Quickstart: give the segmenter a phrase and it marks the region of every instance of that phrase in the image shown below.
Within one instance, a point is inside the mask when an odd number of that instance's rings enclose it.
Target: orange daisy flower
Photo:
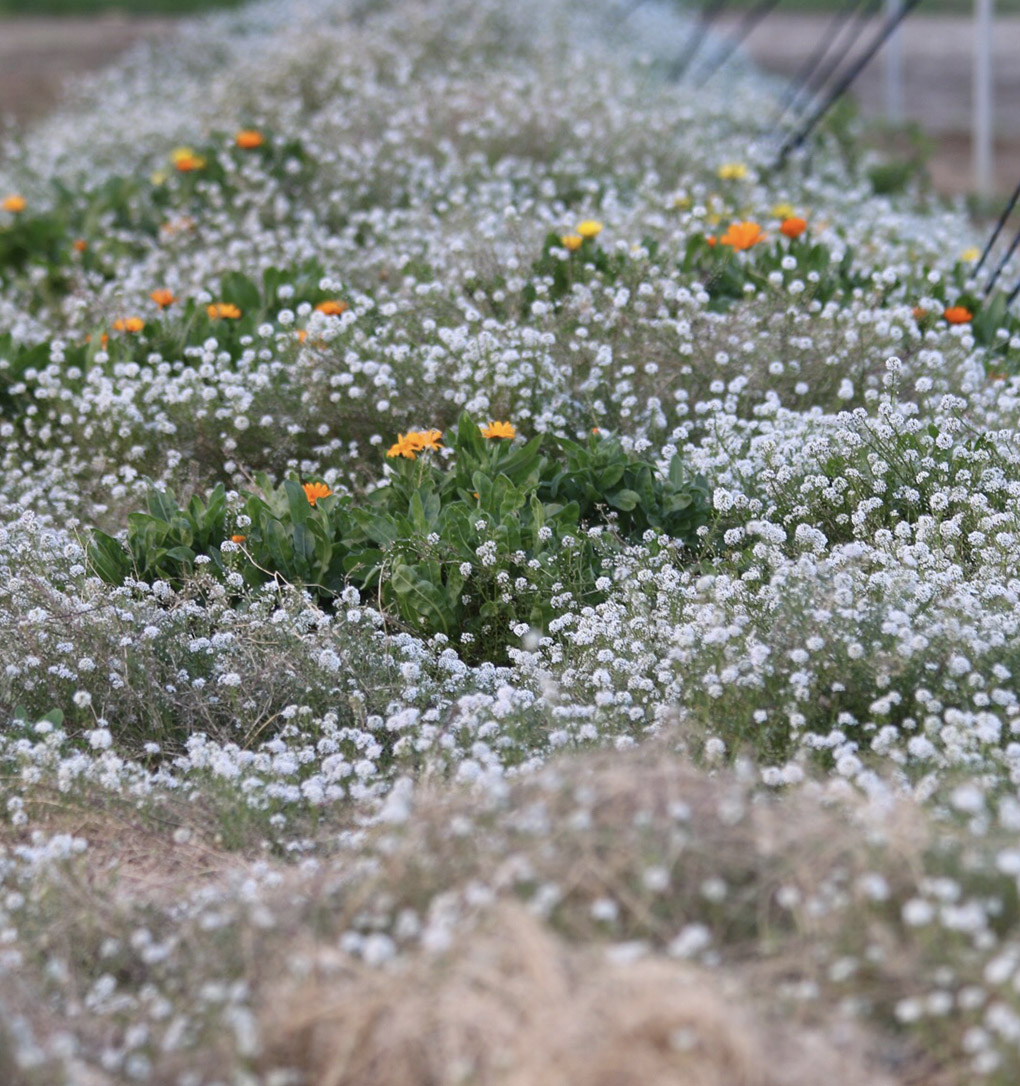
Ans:
[[[338,299],[329,299],[319,303],[314,307],[317,311],[329,316],[338,316],[343,314],[349,307],[345,301]]]
[[[206,161],[204,157],[197,155],[190,147],[181,147],[174,150],[171,154],[171,160],[176,170],[180,172],[190,172],[204,168]]]
[[[324,483],[309,483],[303,484],[303,488],[310,505],[315,506],[318,499],[327,497],[333,493],[330,487]]]
[[[238,148],[246,150],[256,149],[264,144],[264,137],[258,130],[250,129],[244,129],[237,132],[235,136],[235,143]]]
[[[28,202],[21,195],[15,194],[11,194],[4,198],[0,203],[0,207],[5,211],[13,213],[19,213],[25,210]]]
[[[489,425],[481,430],[482,436],[487,439],[513,439],[516,435],[516,430],[513,424],[509,422],[490,421]]]
[[[746,250],[763,241],[767,238],[758,224],[751,222],[732,223],[727,230],[719,240],[721,244],[729,246],[738,251]]]
[[[970,322],[973,318],[973,313],[961,305],[957,305],[945,309],[943,316],[946,321],[951,324],[961,324]]]
[[[158,288],[150,293],[150,299],[162,309],[172,305],[177,300],[170,289],[166,288]]]
[[[144,319],[133,316],[132,317],[120,318],[114,321],[112,327],[115,332],[136,333],[140,332],[144,327]]]
[[[807,222],[803,218],[792,216],[785,219],[780,226],[780,232],[785,236],[791,239],[799,237],[807,228]]]
[[[242,316],[241,311],[234,303],[214,303],[207,306],[207,313],[210,319],[218,319],[222,318],[231,319],[238,319]]]

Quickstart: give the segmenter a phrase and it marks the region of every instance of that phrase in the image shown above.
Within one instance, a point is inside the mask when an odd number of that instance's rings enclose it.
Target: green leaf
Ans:
[[[640,500],[640,495],[632,489],[623,489],[612,494],[606,496],[607,502],[615,508],[627,512],[632,511],[638,504]]]
[[[296,525],[302,524],[309,519],[312,513],[312,507],[302,485],[292,479],[286,479],[283,484],[292,523]]]
[[[131,560],[125,547],[116,539],[98,530],[94,530],[88,549],[88,560],[91,567],[101,579],[111,584],[121,585],[131,569]]]

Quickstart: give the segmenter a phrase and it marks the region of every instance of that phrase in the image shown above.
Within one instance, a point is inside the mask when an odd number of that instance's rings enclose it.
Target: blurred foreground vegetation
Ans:
[[[0,0],[0,17],[7,15],[86,15],[106,13],[184,15],[209,9],[238,6],[246,0]],[[924,0],[911,18],[927,15],[970,15],[975,8],[971,0]],[[821,13],[834,12],[844,6],[844,0],[782,0],[777,10]],[[996,0],[995,9],[997,15],[1020,15],[1020,0]],[[760,0],[729,0],[728,7],[734,10],[748,9],[756,5]],[[696,3],[685,3],[677,0],[678,6],[688,6],[696,9],[702,6]]]
[[[0,16],[88,15],[112,13],[139,15],[185,15],[209,9],[238,6],[244,0],[0,0]]]

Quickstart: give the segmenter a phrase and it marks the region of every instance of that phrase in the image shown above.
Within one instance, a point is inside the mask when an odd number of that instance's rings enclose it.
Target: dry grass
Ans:
[[[408,967],[386,971],[343,963],[336,975],[311,982],[283,999],[276,997],[270,1018],[287,1006],[273,1046],[306,1074],[310,1086],[449,1086],[464,1083],[507,1086],[574,1086],[814,1086],[822,1078],[848,1086],[894,1082],[867,1065],[865,1046],[842,1048],[829,1036],[776,1019],[754,1003],[737,979],[665,959],[614,962],[601,951],[572,947],[519,906],[496,909],[483,927],[445,956],[420,955]]]

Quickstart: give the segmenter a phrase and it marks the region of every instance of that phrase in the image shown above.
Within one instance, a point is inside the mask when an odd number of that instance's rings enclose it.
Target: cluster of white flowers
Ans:
[[[768,172],[767,110],[776,85],[737,63],[702,89],[659,79],[691,25],[668,4],[591,4],[449,0],[375,6],[352,0],[294,0],[213,16],[82,86],[80,102],[7,143],[0,158],[0,191],[24,195],[25,212],[0,212],[0,232],[35,214],[92,228],[52,275],[30,255],[22,270],[0,270],[0,749],[4,821],[0,847],[0,1078],[8,1044],[21,1064],[97,1068],[121,1081],[148,1081],[225,1030],[241,1059],[258,1060],[257,1006],[233,932],[272,932],[288,914],[337,905],[335,947],[374,966],[417,948],[443,950],[500,894],[527,896],[538,916],[567,915],[621,943],[713,966],[727,962],[726,932],[814,925],[832,939],[785,996],[794,1000],[880,974],[891,951],[854,916],[894,917],[898,939],[938,944],[913,982],[844,999],[847,1007],[911,1027],[953,1016],[973,1076],[1011,1075],[1020,1065],[1015,831],[1020,825],[1020,377],[1020,332],[940,317],[969,287],[967,249],[982,239],[958,210],[919,210],[911,196],[882,197],[822,141],[812,171]],[[469,633],[415,637],[350,588],[328,609],[291,584],[243,589],[244,522],[228,489],[240,541],[224,540],[225,585],[201,570],[184,586],[144,577],[111,589],[88,564],[88,526],[119,532],[153,480],[184,495],[290,470],[354,495],[379,484],[392,435],[419,425],[449,426],[463,407],[482,419],[512,419],[520,434],[609,432],[666,468],[676,453],[712,487],[715,517],[697,554],[653,530],[624,550],[609,524],[588,529],[608,556],[589,600],[557,584],[545,630],[520,615],[509,665],[465,663]],[[245,857],[234,872],[160,907],[123,900],[123,938],[92,929],[84,966],[60,909],[91,856],[88,830],[53,829],[40,797],[179,820],[172,847],[187,853],[195,826]],[[605,823],[612,782],[562,784],[570,750],[609,747],[625,765],[645,740],[717,769],[718,795],[700,784],[623,812],[632,858],[618,872],[630,898],[593,879],[567,886],[555,865]],[[799,802],[802,792],[819,806],[861,794],[865,836],[889,853],[807,878],[773,863],[751,827],[756,806]],[[457,781],[475,796],[438,834],[474,850],[467,877],[405,901],[393,886],[349,912],[344,887],[370,884],[415,824],[418,781]],[[905,797],[953,832],[905,872],[880,831],[882,816]],[[755,220],[770,237],[730,257],[739,282],[723,291],[705,241],[739,220]],[[35,968],[42,947],[50,960],[37,979],[49,1015],[13,1014],[6,975]],[[258,295],[258,312],[200,322],[241,276]],[[507,560],[495,535],[477,548],[477,567],[526,568],[523,550]],[[527,578],[499,573],[503,599],[535,591]],[[169,156],[186,144],[209,165],[181,172]],[[756,853],[753,880],[731,852],[738,838]],[[258,148],[236,147],[238,129],[258,130]],[[778,229],[794,215],[807,223],[796,240]],[[113,325],[132,313],[149,323],[133,333]],[[286,966],[296,980],[314,966],[299,955]],[[776,246],[768,275],[749,273]],[[557,837],[548,854],[525,843]]]

